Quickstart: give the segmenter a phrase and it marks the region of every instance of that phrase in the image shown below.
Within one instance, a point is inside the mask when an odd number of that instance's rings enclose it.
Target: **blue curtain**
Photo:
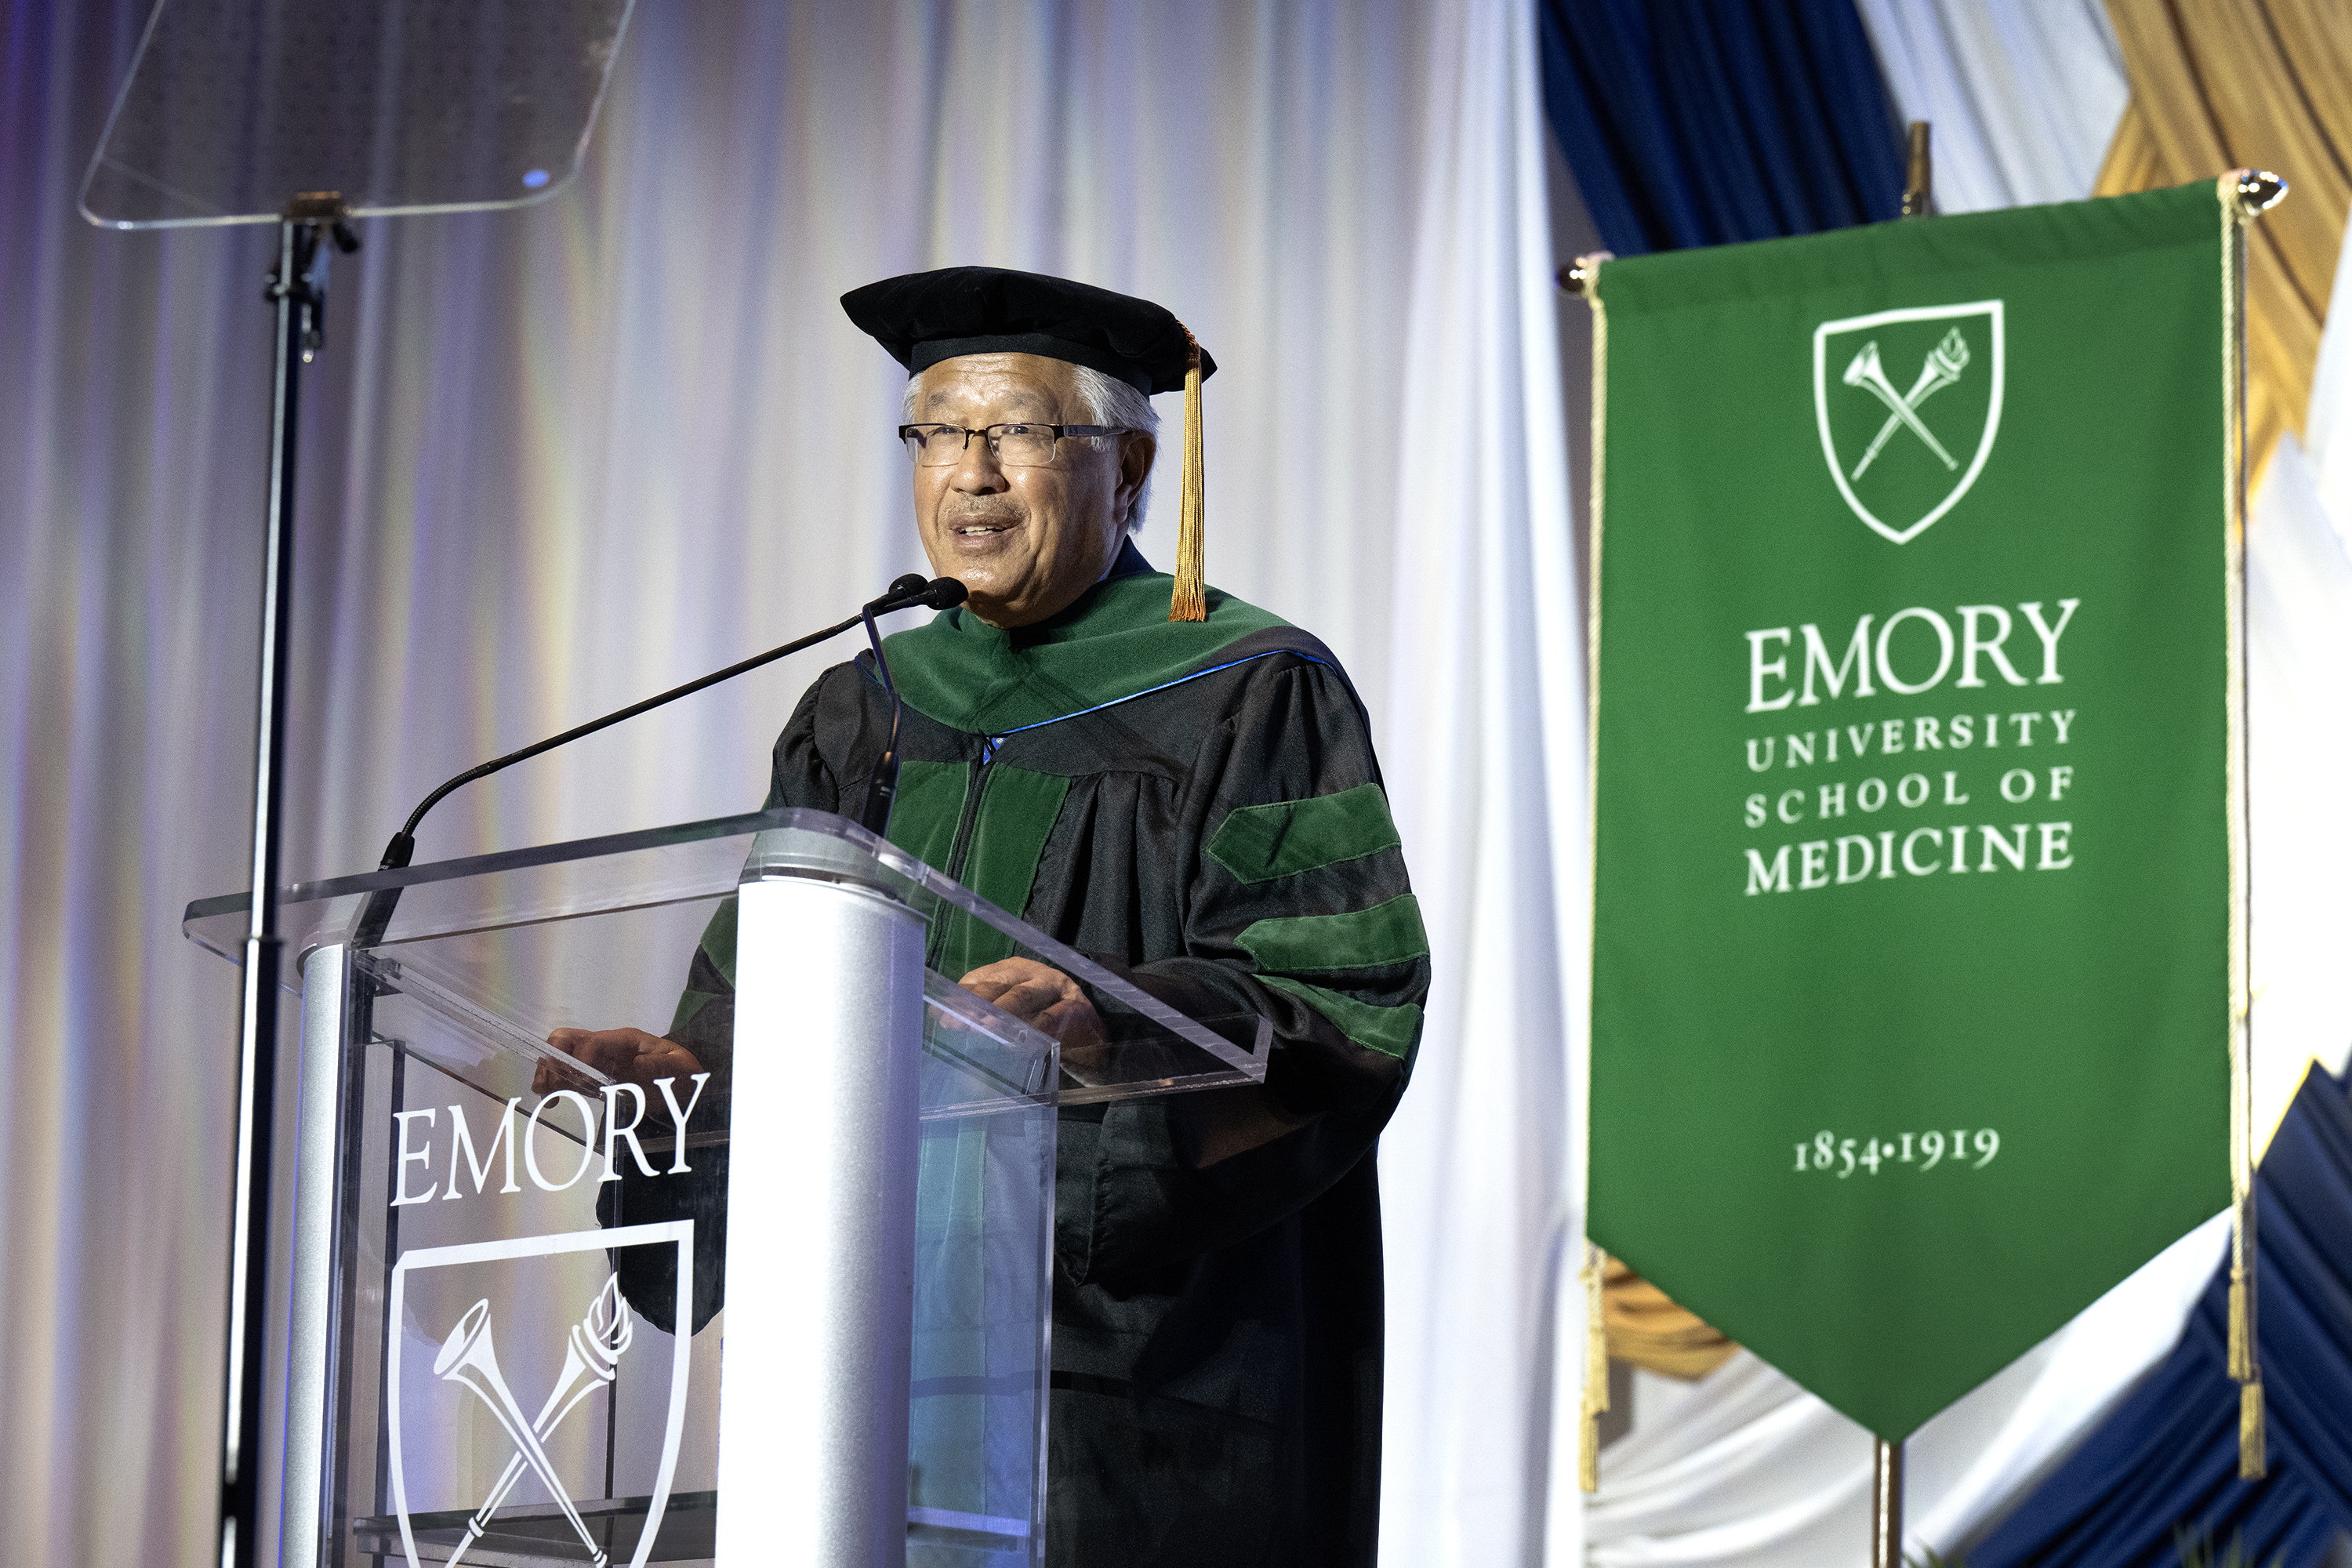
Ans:
[[[2352,1531],[2352,1110],[2345,1083],[2314,1066],[2258,1170],[2258,1344],[2268,1404],[2268,1477],[2258,1483],[2238,1481],[2237,1394],[2226,1373],[2227,1264],[2216,1272],[2174,1352],[2042,1487],[1966,1559],[1977,1568],[2171,1568],[2175,1524],[2221,1545],[2242,1536],[2249,1563],[2302,1568],[2322,1562],[2339,1531]]]
[[[1904,177],[1900,127],[1853,0],[1538,0],[1547,113],[1596,226],[1612,251],[1623,255],[1815,232],[1898,216]]]

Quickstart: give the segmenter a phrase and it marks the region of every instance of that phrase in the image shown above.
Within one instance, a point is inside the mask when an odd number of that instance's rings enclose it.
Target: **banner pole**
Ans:
[[[1872,1514],[1872,1568],[1903,1568],[1904,1444],[1875,1437]],[[1901,202],[1901,216],[1906,219],[1926,216],[1933,211],[1931,133],[1929,121],[1915,120],[1908,124],[1906,188]]]
[[[1872,1568],[1903,1568],[1903,1541],[1904,1444],[1878,1438],[1874,1442],[1874,1469],[1873,1500]]]
[[[1913,121],[1908,123],[1906,185],[1901,203],[1901,216],[1907,218],[1927,216],[1933,211],[1931,135],[1929,121]]]

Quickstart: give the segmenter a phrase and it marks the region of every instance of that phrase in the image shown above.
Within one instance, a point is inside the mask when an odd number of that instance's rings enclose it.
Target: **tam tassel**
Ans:
[[[1197,342],[1187,330],[1188,360],[1184,381],[1184,423],[1181,458],[1179,534],[1170,622],[1206,620],[1203,519],[1204,478],[1201,404],[1202,377],[1202,354]]]
[[[2263,1384],[2258,1380],[2242,1384],[2241,1391],[2240,1444],[2240,1479],[2257,1480],[2264,1479],[2267,1473],[2264,1426]]]

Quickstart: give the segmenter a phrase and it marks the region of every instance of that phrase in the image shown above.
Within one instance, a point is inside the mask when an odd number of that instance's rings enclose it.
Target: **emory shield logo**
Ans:
[[[1839,492],[1860,521],[1897,545],[1909,541],[1949,511],[1972,487],[1990,454],[2000,417],[2005,366],[2003,301],[1995,300],[1944,306],[1901,309],[1823,322],[1814,330],[1812,352],[1814,400],[1822,453]]]
[[[404,1420],[404,1392],[415,1398],[402,1373],[407,1302],[420,1274],[660,1243],[675,1247],[677,1282],[666,1429],[648,1510],[629,1560],[635,1568],[646,1563],[669,1500],[686,1415],[692,1321],[692,1220],[668,1222],[409,1250],[394,1266],[390,1290],[387,1380],[390,1482],[402,1539],[411,1568],[422,1568],[410,1503],[411,1470],[440,1471],[440,1455],[415,1456],[410,1440],[449,1433],[459,1420],[478,1423],[509,1456],[498,1479],[480,1495],[460,1541],[435,1551],[435,1558],[454,1568],[478,1542],[527,1472],[546,1490],[584,1559],[601,1568],[612,1559],[575,1504],[563,1473],[546,1447],[575,1407],[616,1381],[635,1339],[635,1320],[614,1273],[578,1303],[579,1320],[555,1331],[562,1341],[562,1369],[538,1402],[509,1384],[494,1333],[499,1320],[494,1300],[508,1301],[511,1332],[525,1326],[522,1310],[542,1298],[535,1291],[481,1297],[454,1314],[431,1363],[429,1411],[409,1413],[421,1428],[412,1435]],[[446,1288],[418,1291],[420,1300],[447,1295]]]

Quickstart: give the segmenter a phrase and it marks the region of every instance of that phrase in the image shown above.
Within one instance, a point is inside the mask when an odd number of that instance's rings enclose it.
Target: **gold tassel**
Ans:
[[[1599,1416],[1610,1408],[1608,1359],[1602,1298],[1605,1255],[1588,1242],[1579,1279],[1583,1288],[1587,1319],[1586,1349],[1579,1440],[1579,1481],[1581,1491],[1591,1493],[1598,1491]]]
[[[2228,1375],[2234,1381],[2245,1384],[2255,1377],[2251,1351],[2248,1318],[2247,1281],[2242,1268],[2232,1268],[2228,1295]]]
[[[2242,1384],[2240,1425],[2240,1479],[2259,1480],[2264,1479],[2267,1473],[2265,1446],[2263,1388],[2258,1378]]]
[[[2227,1370],[2240,1384],[2240,1478],[2262,1479],[2267,1471],[2256,1315],[2257,1223],[2252,1120],[2250,950],[2246,921],[2248,866],[2244,685],[2245,429],[2245,227],[2261,206],[2248,204],[2269,176],[2245,169],[2223,175],[2216,184],[2221,209],[2225,521],[2228,571],[2229,815],[2231,826],[2231,986],[2234,999],[2230,1068],[2231,1166],[2232,1202]]]
[[[1201,350],[1187,330],[1188,359],[1184,387],[1184,416],[1179,534],[1170,622],[1206,620],[1203,521],[1204,478],[1201,400],[1202,377]]]

